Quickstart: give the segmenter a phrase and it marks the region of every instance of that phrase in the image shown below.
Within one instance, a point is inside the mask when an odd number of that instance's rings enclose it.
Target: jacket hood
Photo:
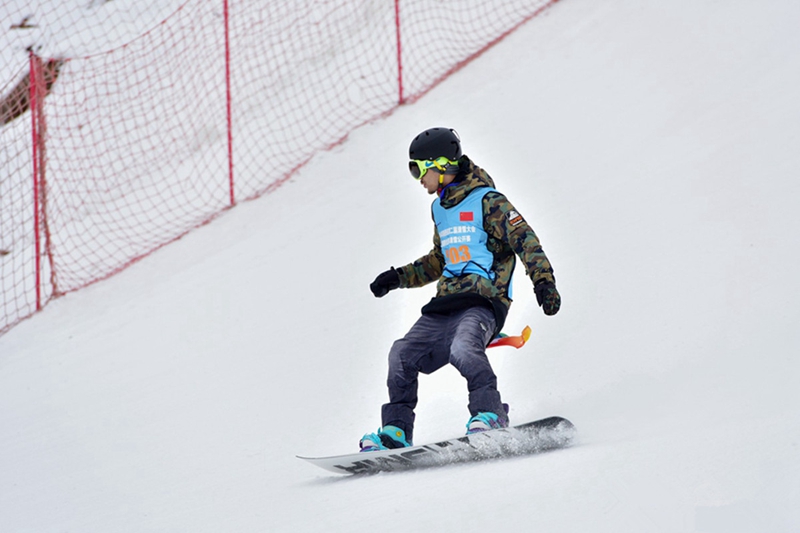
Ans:
[[[445,188],[443,196],[440,200],[441,205],[446,208],[452,207],[458,204],[466,198],[475,188],[488,187],[494,188],[495,186],[493,181],[486,171],[476,165],[464,154],[459,160],[459,172],[451,185]]]

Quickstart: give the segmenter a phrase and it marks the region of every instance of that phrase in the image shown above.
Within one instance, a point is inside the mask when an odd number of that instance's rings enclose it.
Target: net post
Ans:
[[[29,110],[31,114],[33,185],[34,233],[34,259],[35,281],[36,311],[41,311],[41,264],[40,223],[39,158],[40,142],[39,119],[39,94],[38,90],[39,82],[39,59],[31,49],[29,55]]]
[[[395,15],[397,59],[398,71],[398,104],[401,105],[405,103],[404,89],[403,84],[403,74],[402,53],[401,36],[400,13],[400,6],[399,4],[400,0],[395,0]]]
[[[230,47],[229,24],[229,0],[223,0],[223,6],[225,30],[225,69],[226,91],[226,109],[227,131],[228,159],[229,183],[229,199],[231,207],[235,205],[234,172],[233,157],[232,115],[231,89],[230,68]]]

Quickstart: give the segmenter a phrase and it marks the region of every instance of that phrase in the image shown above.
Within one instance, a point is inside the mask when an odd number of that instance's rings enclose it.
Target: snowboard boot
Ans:
[[[467,424],[467,435],[469,435],[489,430],[508,427],[509,422],[507,417],[501,418],[495,413],[491,412],[480,412],[469,420]]]
[[[395,426],[388,425],[376,431],[378,433],[369,433],[364,435],[359,444],[361,452],[367,452],[381,450],[393,449],[412,446],[412,444],[406,440],[405,432],[401,429]]]

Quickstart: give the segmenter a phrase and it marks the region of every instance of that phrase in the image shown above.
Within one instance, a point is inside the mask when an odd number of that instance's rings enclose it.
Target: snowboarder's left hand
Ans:
[[[375,296],[379,298],[385,296],[390,291],[399,288],[400,284],[400,280],[399,275],[396,269],[393,266],[391,269],[380,274],[376,278],[370,286],[370,289]]]
[[[537,299],[538,305],[543,308],[544,313],[549,316],[554,315],[559,311],[561,303],[561,297],[553,282],[547,281],[540,281],[534,285],[534,290]]]

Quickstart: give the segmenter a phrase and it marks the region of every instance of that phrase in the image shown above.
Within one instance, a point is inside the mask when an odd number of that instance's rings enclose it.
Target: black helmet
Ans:
[[[424,131],[415,137],[410,146],[409,151],[409,159],[424,160],[432,160],[442,156],[447,157],[450,161],[455,161],[462,156],[462,151],[458,134],[454,129],[441,127],[436,127]]]

